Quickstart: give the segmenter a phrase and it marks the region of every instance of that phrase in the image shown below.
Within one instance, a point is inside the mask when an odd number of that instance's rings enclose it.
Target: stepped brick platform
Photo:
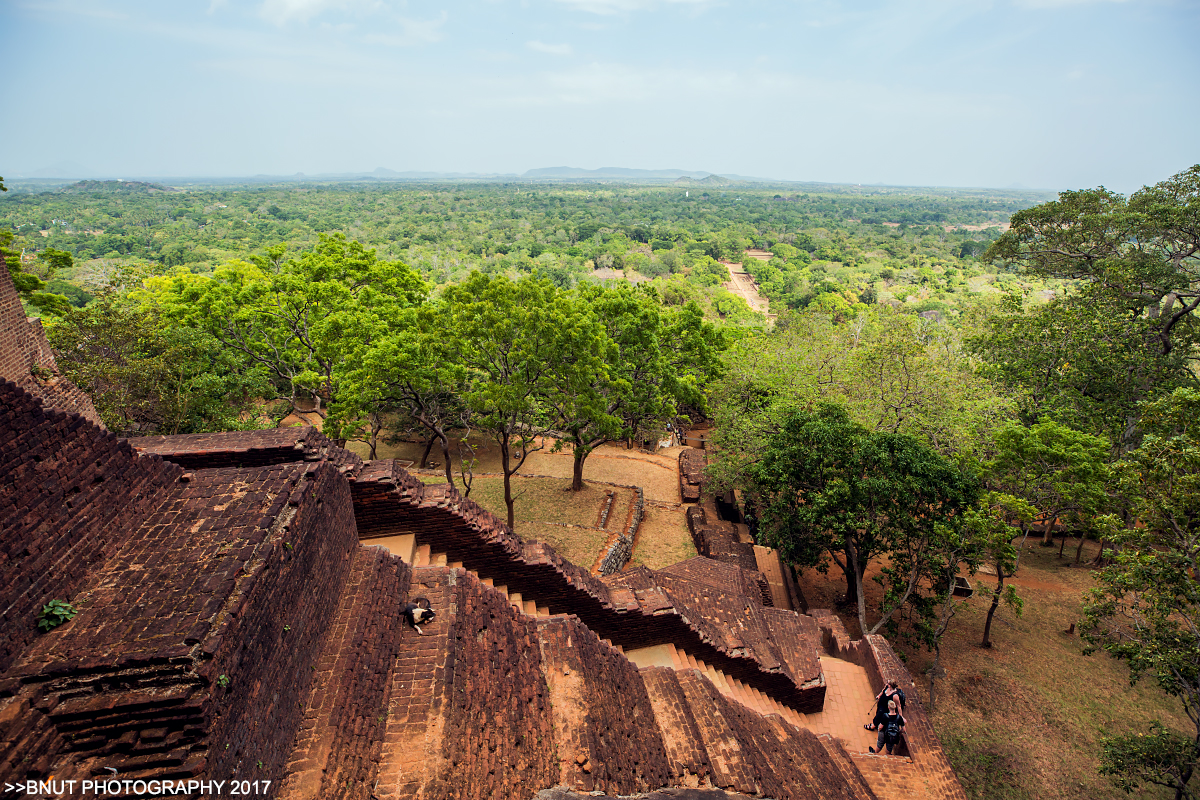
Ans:
[[[703,481],[703,471],[706,465],[706,454],[701,450],[690,448],[682,449],[679,456],[679,474],[681,502],[686,503],[692,503],[699,502],[701,496]]]
[[[101,427],[100,420],[91,398],[82,390],[60,375],[40,320],[26,317],[20,299],[7,269],[1,269],[0,276],[0,381],[11,381],[32,395],[42,400],[46,407],[77,414]]]
[[[664,575],[661,581],[647,569],[627,570],[605,581],[559,557],[549,545],[523,542],[487,511],[460,496],[451,486],[429,486],[409,476],[394,460],[365,463],[352,482],[359,533],[366,540],[412,535],[416,544],[444,554],[448,563],[461,563],[483,577],[502,581],[507,590],[547,608],[549,613],[573,613],[600,636],[628,648],[650,647],[670,642],[680,645],[692,655],[801,712],[820,708],[825,690],[814,651],[820,641],[813,625],[809,641],[788,640],[787,656],[767,637],[760,618],[762,593],[749,606],[732,594],[706,591],[701,584],[679,575]],[[737,621],[732,627],[715,620]]]
[[[312,426],[225,433],[193,434],[137,437],[129,441],[141,453],[169,456],[171,461],[185,468],[210,468],[232,466],[247,467],[307,461],[328,461],[339,467],[361,467],[363,461],[355,453],[335,446]]]
[[[0,582],[6,603],[0,622],[0,780],[138,779],[271,780],[268,798],[573,800],[596,795],[688,800],[747,798],[964,798],[929,727],[910,677],[882,637],[851,641],[831,614],[804,616],[769,605],[759,572],[696,558],[657,573],[640,567],[600,581],[539,543],[527,543],[448,487],[426,487],[390,461],[362,463],[308,429],[142,440],[143,454],[79,416],[44,409],[38,398],[9,382],[0,388]],[[860,685],[897,677],[910,693],[908,758],[875,757],[811,726],[832,707],[821,663],[835,657],[860,666]],[[37,608],[55,597],[76,604],[78,616],[48,633],[36,632]],[[401,621],[403,602],[425,596],[438,612],[421,635]],[[409,562],[371,543],[405,540]],[[204,797],[232,797],[228,784]]]
[[[758,562],[752,542],[743,541],[736,525],[718,518],[715,504],[710,497],[705,503],[689,507],[686,514],[688,526],[697,552],[704,557],[736,565],[749,571],[758,571]]]

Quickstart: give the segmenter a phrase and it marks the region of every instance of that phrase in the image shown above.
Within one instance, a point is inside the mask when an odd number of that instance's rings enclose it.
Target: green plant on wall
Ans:
[[[76,608],[65,601],[54,599],[45,605],[38,616],[38,627],[44,632],[49,631],[74,617],[78,612]]]

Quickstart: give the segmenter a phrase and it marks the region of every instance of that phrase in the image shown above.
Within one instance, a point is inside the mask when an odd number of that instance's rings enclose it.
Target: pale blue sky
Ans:
[[[0,0],[4,68],[0,80],[0,175],[13,176],[69,160],[103,176],[226,176],[357,171],[375,169],[514,173],[545,166],[678,168],[796,180],[929,185],[1079,188],[1102,184],[1124,192],[1165,178],[1200,161],[1200,4],[1192,0],[930,0],[857,2],[733,0],[473,0],[429,4],[396,0]]]

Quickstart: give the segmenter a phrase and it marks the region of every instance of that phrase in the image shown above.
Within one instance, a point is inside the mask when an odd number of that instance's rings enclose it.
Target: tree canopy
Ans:
[[[978,481],[912,435],[870,430],[857,423],[839,406],[824,403],[815,412],[795,411],[786,416],[779,432],[771,436],[762,457],[749,471],[745,488],[761,540],[779,549],[787,560],[805,566],[823,566],[829,557],[844,571],[847,587],[846,603],[856,603],[862,632],[875,632],[911,597],[921,578],[928,577],[934,564],[929,559],[939,548],[935,541],[953,529],[979,496]],[[875,626],[869,626],[863,580],[869,561],[883,555],[890,556],[881,578],[886,594]]]

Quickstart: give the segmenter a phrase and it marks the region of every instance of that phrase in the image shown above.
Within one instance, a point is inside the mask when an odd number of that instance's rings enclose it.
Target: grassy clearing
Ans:
[[[651,569],[659,569],[696,556],[696,551],[687,528],[684,509],[668,509],[652,506],[647,506],[639,529],[630,563],[635,566],[645,566]]]
[[[1155,718],[1182,731],[1191,729],[1178,704],[1162,694],[1152,682],[1129,687],[1127,667],[1103,654],[1083,656],[1080,637],[1066,632],[1081,617],[1083,592],[1092,585],[1090,569],[1070,566],[1071,558],[1058,559],[1057,548],[1042,548],[1031,542],[1022,554],[1020,574],[1013,580],[1026,604],[1020,619],[1005,607],[998,611],[992,629],[993,649],[979,648],[988,600],[978,595],[964,603],[942,643],[942,664],[947,674],[937,685],[932,722],[970,798],[981,800],[1050,800],[1127,797],[1098,773],[1100,737],[1144,730]],[[804,575],[804,590],[812,608],[817,598],[836,598],[842,589],[840,573],[825,580],[810,570]],[[909,652],[908,666],[927,700],[929,653]],[[1149,798],[1170,797],[1174,794],[1152,788],[1132,796]],[[993,576],[977,575],[973,582],[995,585]],[[1084,562],[1095,554],[1095,544],[1085,545]]]
[[[586,569],[590,568],[604,543],[607,533],[594,528],[606,497],[605,488],[587,484],[581,492],[570,492],[568,479],[513,477],[515,532],[524,539],[550,543],[561,556]],[[498,477],[476,477],[470,498],[503,520],[508,517],[503,494],[503,479]],[[563,527],[563,524],[580,527]]]

